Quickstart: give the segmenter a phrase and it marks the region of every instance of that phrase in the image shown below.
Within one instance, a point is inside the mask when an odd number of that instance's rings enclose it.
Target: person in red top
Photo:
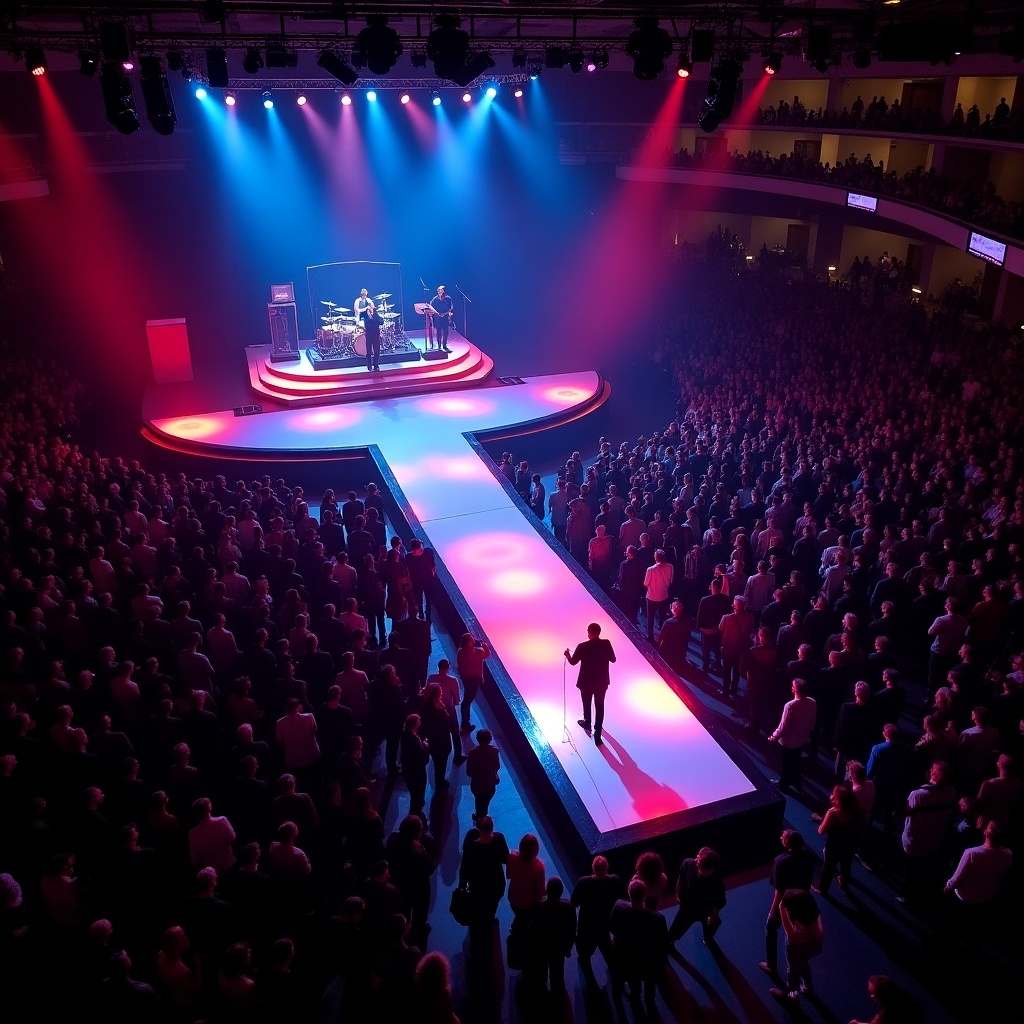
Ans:
[[[461,705],[461,731],[472,732],[473,728],[470,718],[470,708],[483,682],[483,663],[491,654],[490,648],[485,642],[475,640],[471,633],[466,632],[461,638],[457,652],[457,674],[462,679],[464,693]]]

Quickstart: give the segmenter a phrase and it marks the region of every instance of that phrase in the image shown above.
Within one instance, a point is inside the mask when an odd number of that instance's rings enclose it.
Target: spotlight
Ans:
[[[234,93],[227,93],[225,97],[225,102],[226,106],[233,107],[235,106],[237,101]]]
[[[436,76],[443,80],[453,80],[466,63],[469,52],[470,35],[460,28],[461,19],[453,15],[445,14],[437,17],[427,40],[427,56],[433,63]]]
[[[495,62],[488,52],[483,52],[471,56],[457,73],[451,79],[459,86],[466,87],[483,74],[495,67]]]
[[[437,107],[441,105],[441,98],[440,93],[436,90],[431,90],[431,102],[433,106]]]
[[[764,72],[769,75],[774,75],[780,70],[782,62],[782,54],[776,51],[770,51],[764,55],[763,66]]]
[[[512,65],[513,69],[524,69],[527,65],[527,53],[525,49],[521,48],[515,48],[512,53]]]
[[[463,94],[462,99],[464,103],[470,103],[472,99],[471,95],[468,91]]]
[[[266,66],[269,68],[296,68],[298,61],[298,54],[293,50],[288,50],[283,44],[269,44],[266,48]]]
[[[373,103],[371,102],[376,102],[377,98],[376,92],[370,89],[366,94],[367,101]]]
[[[600,48],[594,51],[591,61],[597,69],[603,70],[608,68],[609,64],[609,55],[607,49]]]
[[[544,56],[544,66],[550,69],[561,69],[568,63],[569,57],[569,52],[567,48],[558,46],[547,47]]]
[[[227,88],[229,77],[226,50],[218,48],[207,48],[205,53],[208,83],[213,88]]]
[[[206,89],[201,85],[197,86],[194,93],[197,99],[201,100],[205,100],[208,94]]]
[[[135,65],[132,60],[127,60],[122,62],[122,66],[125,71],[130,71],[134,70]]]
[[[519,99],[523,97],[523,90],[521,87],[517,87],[513,94],[515,98]]]
[[[99,31],[100,47],[104,61],[109,62],[123,63],[130,60],[132,50],[129,24],[122,22],[107,22],[99,24]]]
[[[659,21],[656,17],[644,16],[634,20],[635,27],[627,42],[626,53],[634,59],[633,74],[638,80],[647,81],[655,79],[664,69],[665,59],[672,54],[673,46],[668,32],[659,26]]]
[[[301,106],[305,106],[307,102],[307,98],[304,94],[300,94],[296,100],[297,105]]]
[[[348,94],[344,94],[341,99],[342,106],[350,106],[352,102],[351,98]]]
[[[78,54],[78,59],[80,63],[80,72],[84,75],[90,77],[94,76],[99,67],[98,56],[95,51],[82,49]]]
[[[366,57],[367,65],[373,74],[384,75],[391,71],[404,49],[397,32],[388,25],[388,16],[381,14],[367,15],[367,26],[358,34],[356,46]]]
[[[570,50],[568,57],[568,63],[571,70],[574,74],[581,73],[585,59],[582,49],[574,48]]]
[[[157,133],[166,136],[173,134],[176,122],[176,116],[173,101],[166,74],[160,58],[156,56],[143,56],[141,60],[141,86],[147,118]]]
[[[742,65],[734,59],[723,59],[712,70],[709,78],[706,97],[701,111],[698,116],[698,125],[707,133],[713,132],[732,112],[736,97],[738,81],[742,70]]]
[[[251,47],[246,50],[242,63],[242,69],[251,75],[257,74],[264,66],[264,60],[257,48]]]
[[[269,90],[262,93],[263,105],[268,110],[274,108],[274,100],[271,92]]]
[[[359,75],[346,60],[329,50],[324,49],[320,54],[316,64],[346,86],[353,86],[358,79]]]
[[[42,49],[35,46],[26,47],[25,54],[25,62],[27,70],[34,76],[39,77],[45,75],[47,68],[47,61]]]
[[[108,61],[104,66],[101,73],[101,89],[106,116],[109,123],[124,135],[129,135],[138,130],[141,125],[136,106],[131,79],[117,61]]]
[[[711,62],[714,56],[716,37],[715,29],[694,29],[691,36],[690,45],[690,58],[693,63],[706,63]]]
[[[678,59],[677,68],[677,77],[684,79],[689,78],[693,70],[693,63],[685,54],[681,52]]]
[[[497,88],[492,85],[486,89],[486,96],[490,99],[494,99],[497,95]]]
[[[167,66],[169,70],[179,72],[183,71],[185,64],[185,57],[183,51],[176,49],[169,49],[167,52]]]
[[[592,73],[597,70],[597,66],[592,59],[587,62],[587,69],[588,73]]]
[[[427,55],[425,49],[414,50],[410,58],[412,67],[419,69],[425,68],[427,63]]]
[[[411,98],[408,93],[403,93],[400,97],[401,104],[405,105],[409,103]]]

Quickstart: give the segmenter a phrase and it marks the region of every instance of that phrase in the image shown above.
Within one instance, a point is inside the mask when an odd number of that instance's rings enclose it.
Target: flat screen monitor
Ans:
[[[870,212],[877,212],[877,198],[865,195],[849,192],[847,196],[847,206],[853,208]]]
[[[1006,245],[998,241],[975,232],[970,232],[967,252],[987,261],[1000,266],[1004,265],[1006,254]]]

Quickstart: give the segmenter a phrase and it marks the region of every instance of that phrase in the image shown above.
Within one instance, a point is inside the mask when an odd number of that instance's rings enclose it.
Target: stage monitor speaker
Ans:
[[[285,361],[294,361],[299,359],[299,341],[296,306],[294,302],[268,304],[268,315],[272,350],[270,358],[272,362]]]
[[[145,323],[153,373],[154,383],[158,385],[188,382],[194,380],[186,322],[184,318],[162,320],[150,320]]]
[[[262,405],[258,404],[253,404],[236,407],[234,407],[233,412],[235,417],[259,414],[263,412]]]

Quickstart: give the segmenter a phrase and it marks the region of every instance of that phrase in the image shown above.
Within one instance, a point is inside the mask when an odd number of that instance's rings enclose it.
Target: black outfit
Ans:
[[[609,929],[611,912],[617,901],[622,898],[625,889],[619,875],[610,874],[602,878],[595,875],[585,876],[579,879],[571,895],[571,904],[579,909],[579,918],[576,942],[580,963],[585,972],[590,970],[590,960],[596,948],[600,949],[609,967],[613,962]]]
[[[810,889],[816,862],[816,858],[808,847],[801,847],[796,850],[784,852],[775,858],[769,880],[770,884],[779,896],[791,889],[806,891]],[[778,966],[778,933],[781,927],[781,914],[777,908],[768,917],[765,926],[766,962],[771,972],[776,974]]]
[[[453,309],[453,300],[448,294],[443,296],[435,295],[430,304],[437,315],[434,320],[434,324],[436,332],[436,342],[438,347],[448,352],[447,343],[451,320],[451,313]]]
[[[709,943],[722,923],[717,914],[712,918],[713,912],[722,910],[726,902],[724,883],[720,871],[716,869],[707,875],[701,875],[698,870],[696,858],[685,858],[680,865],[677,889],[679,908],[669,931],[669,941],[676,942],[696,921],[701,923],[704,941]]]
[[[668,950],[668,927],[663,915],[642,906],[631,906],[627,900],[620,900],[614,905],[610,919],[610,930],[614,940],[617,967],[613,977],[613,987],[619,997],[624,982],[628,982],[635,997],[642,992],[648,1015],[653,1015],[656,995],[656,983],[664,968]]]
[[[380,329],[383,324],[383,320],[376,307],[372,306],[366,310],[363,320],[365,332],[367,354],[366,355],[368,369],[372,371],[380,371]]]
[[[617,660],[609,640],[596,637],[580,643],[568,659],[571,665],[581,664],[576,688],[581,690],[585,728],[589,729],[591,722],[591,704],[594,703],[594,741],[600,744],[604,717],[605,695],[610,684],[609,665]]]

